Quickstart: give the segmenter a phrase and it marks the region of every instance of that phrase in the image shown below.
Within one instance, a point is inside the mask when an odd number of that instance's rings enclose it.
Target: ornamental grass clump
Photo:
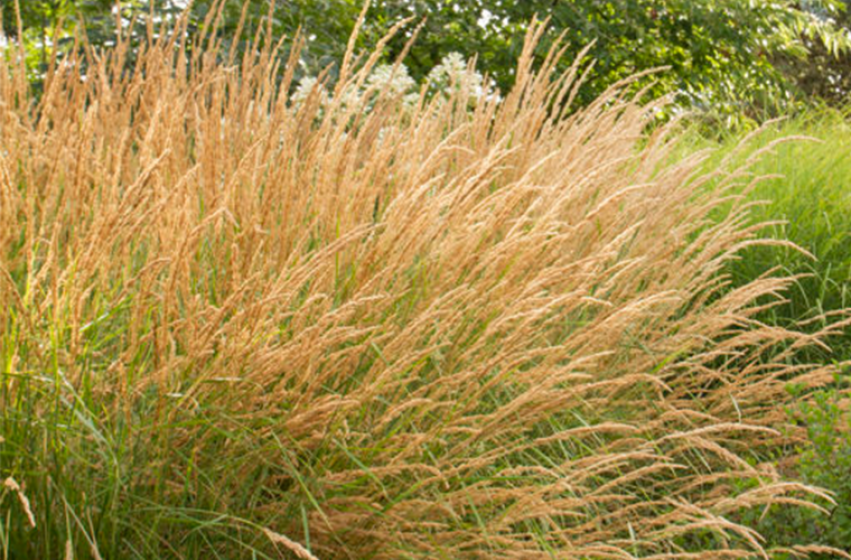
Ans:
[[[557,47],[535,68],[532,54],[543,28],[532,23],[510,93],[473,99],[471,88],[454,86],[446,96],[422,94],[415,105],[386,88],[355,103],[345,94],[367,83],[381,52],[343,59],[337,81],[291,102],[299,41],[285,55],[262,28],[241,60],[221,50],[214,34],[184,45],[183,19],[174,30],[154,30],[129,65],[127,38],[103,53],[81,45],[51,65],[38,98],[31,93],[13,45],[0,66],[0,467],[0,549],[4,558],[710,558],[767,557],[759,534],[742,521],[748,511],[812,505],[820,490],[785,480],[762,458],[786,440],[781,430],[787,382],[813,388],[831,380],[832,367],[791,363],[789,356],[827,336],[762,325],[753,317],[791,282],[768,276],[728,291],[723,265],[756,239],[738,183],[752,181],[745,170],[718,168],[719,188],[701,190],[700,155],[670,165],[669,128],[645,134],[652,111],[620,84],[586,108],[571,107],[583,68],[556,75]]]

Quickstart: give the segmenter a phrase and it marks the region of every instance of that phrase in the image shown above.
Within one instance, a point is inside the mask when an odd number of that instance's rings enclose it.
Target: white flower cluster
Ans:
[[[440,63],[432,69],[427,78],[429,89],[449,94],[453,90],[466,89],[472,98],[479,99],[490,93],[485,91],[484,79],[482,75],[473,69],[469,69],[469,64],[460,53],[453,52],[443,57]]]
[[[304,76],[301,80],[293,95],[290,98],[292,103],[297,107],[302,105],[310,96],[317,87],[320,98],[320,105],[325,105],[329,98],[328,92],[322,84],[318,82],[318,78],[311,76]]]
[[[401,96],[408,95],[417,88],[416,82],[409,74],[407,68],[403,65],[399,65],[394,72],[394,67],[390,65],[384,64],[376,67],[367,79],[366,84],[368,88],[375,88],[377,91],[384,90],[388,91],[390,96]]]
[[[418,104],[420,97],[419,85],[410,75],[407,68],[403,65],[395,66],[383,64],[374,67],[361,88],[350,87],[342,93],[342,105],[350,107],[363,103],[367,110],[371,109],[377,97],[382,94],[387,98],[401,98],[403,110],[410,110]],[[491,89],[485,85],[482,75],[470,68],[468,63],[460,53],[454,52],[445,56],[438,65],[434,67],[425,80],[429,96],[440,96],[447,98],[455,91],[466,89],[473,101],[492,95]],[[305,76],[300,81],[291,99],[294,106],[298,107],[305,103],[311,94],[318,95],[321,108],[327,106],[332,99],[331,92],[313,76]]]

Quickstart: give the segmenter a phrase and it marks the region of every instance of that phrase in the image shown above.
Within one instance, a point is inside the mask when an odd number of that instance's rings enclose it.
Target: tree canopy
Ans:
[[[358,47],[369,50],[396,22],[411,16],[412,22],[388,44],[385,55],[390,61],[400,54],[418,23],[423,26],[405,62],[414,78],[420,79],[450,51],[477,57],[479,68],[491,76],[502,90],[513,82],[513,69],[529,22],[535,16],[549,19],[548,31],[539,48],[541,56],[562,32],[569,46],[563,63],[568,65],[585,46],[592,45],[586,57],[595,63],[579,101],[590,101],[611,84],[642,70],[667,66],[670,70],[652,76],[654,94],[673,93],[681,106],[703,107],[722,114],[769,114],[804,96],[822,97],[837,102],[847,97],[848,78],[842,74],[849,58],[849,35],[846,2],[839,0],[570,0],[374,0],[358,40]],[[252,31],[271,13],[275,37],[302,29],[308,42],[302,58],[302,73],[317,74],[341,59],[362,7],[362,0],[302,0],[278,1],[270,12],[269,0],[223,0],[197,0],[191,4],[190,32],[198,32],[211,22],[211,10],[221,9],[217,33],[226,41],[233,37],[245,8],[247,20],[239,47],[245,48]],[[125,28],[134,16],[140,34],[145,32],[151,12],[158,21],[176,17],[187,4],[187,0],[122,0],[119,14],[114,0],[27,0],[19,5],[24,40],[32,65],[46,64],[53,30],[62,21],[59,36],[67,39],[83,27],[94,46],[111,44],[119,20]],[[17,40],[15,0],[0,0],[6,34]]]

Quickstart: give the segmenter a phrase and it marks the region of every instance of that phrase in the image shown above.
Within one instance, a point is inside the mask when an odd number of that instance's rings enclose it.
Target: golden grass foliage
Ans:
[[[760,456],[779,442],[786,381],[817,385],[831,378],[830,367],[789,365],[788,356],[819,339],[759,324],[752,318],[758,305],[774,300],[789,280],[766,278],[731,292],[718,271],[754,236],[735,185],[749,176],[721,169],[721,188],[709,190],[694,172],[699,156],[670,165],[668,128],[644,135],[650,111],[618,86],[586,109],[568,111],[579,71],[554,76],[555,49],[542,67],[533,70],[531,53],[543,27],[534,23],[518,66],[516,87],[503,98],[470,103],[465,87],[404,113],[397,98],[319,105],[318,93],[296,107],[288,100],[298,48],[287,59],[259,35],[242,61],[229,58],[211,35],[189,50],[173,32],[142,46],[131,68],[126,41],[104,54],[82,48],[51,68],[41,96],[33,96],[11,48],[0,70],[0,352],[3,370],[0,477],[21,482],[15,493],[28,496],[34,528],[13,499],[0,500],[9,549],[45,557],[130,557],[205,557],[400,558],[740,558],[764,554],[761,537],[741,521],[744,509],[806,506],[816,490],[782,479]],[[378,56],[344,60],[335,97],[367,77]]]

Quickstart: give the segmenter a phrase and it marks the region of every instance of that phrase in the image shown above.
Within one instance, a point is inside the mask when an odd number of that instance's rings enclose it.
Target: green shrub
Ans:
[[[784,473],[805,483],[828,490],[831,499],[820,500],[821,510],[771,507],[761,512],[749,511],[744,518],[756,527],[774,548],[791,547],[800,542],[811,542],[851,552],[851,415],[848,408],[848,388],[851,378],[847,374],[835,377],[835,388],[808,394],[799,386],[789,385],[787,390],[800,401],[786,410],[792,423],[805,428],[807,434],[778,461]],[[822,559],[835,558],[839,554],[823,552],[812,557]],[[795,557],[789,553],[779,553],[774,556],[779,560],[790,560]]]
[[[851,550],[851,414],[849,414],[847,392],[842,391],[851,379],[837,377],[837,388],[816,393],[811,401],[801,402],[793,413],[796,420],[807,428],[807,442],[802,448],[797,468],[802,479],[807,482],[829,490],[833,493],[835,504],[828,506],[830,513],[826,515],[810,512],[814,520],[812,527],[818,540],[826,544]]]

